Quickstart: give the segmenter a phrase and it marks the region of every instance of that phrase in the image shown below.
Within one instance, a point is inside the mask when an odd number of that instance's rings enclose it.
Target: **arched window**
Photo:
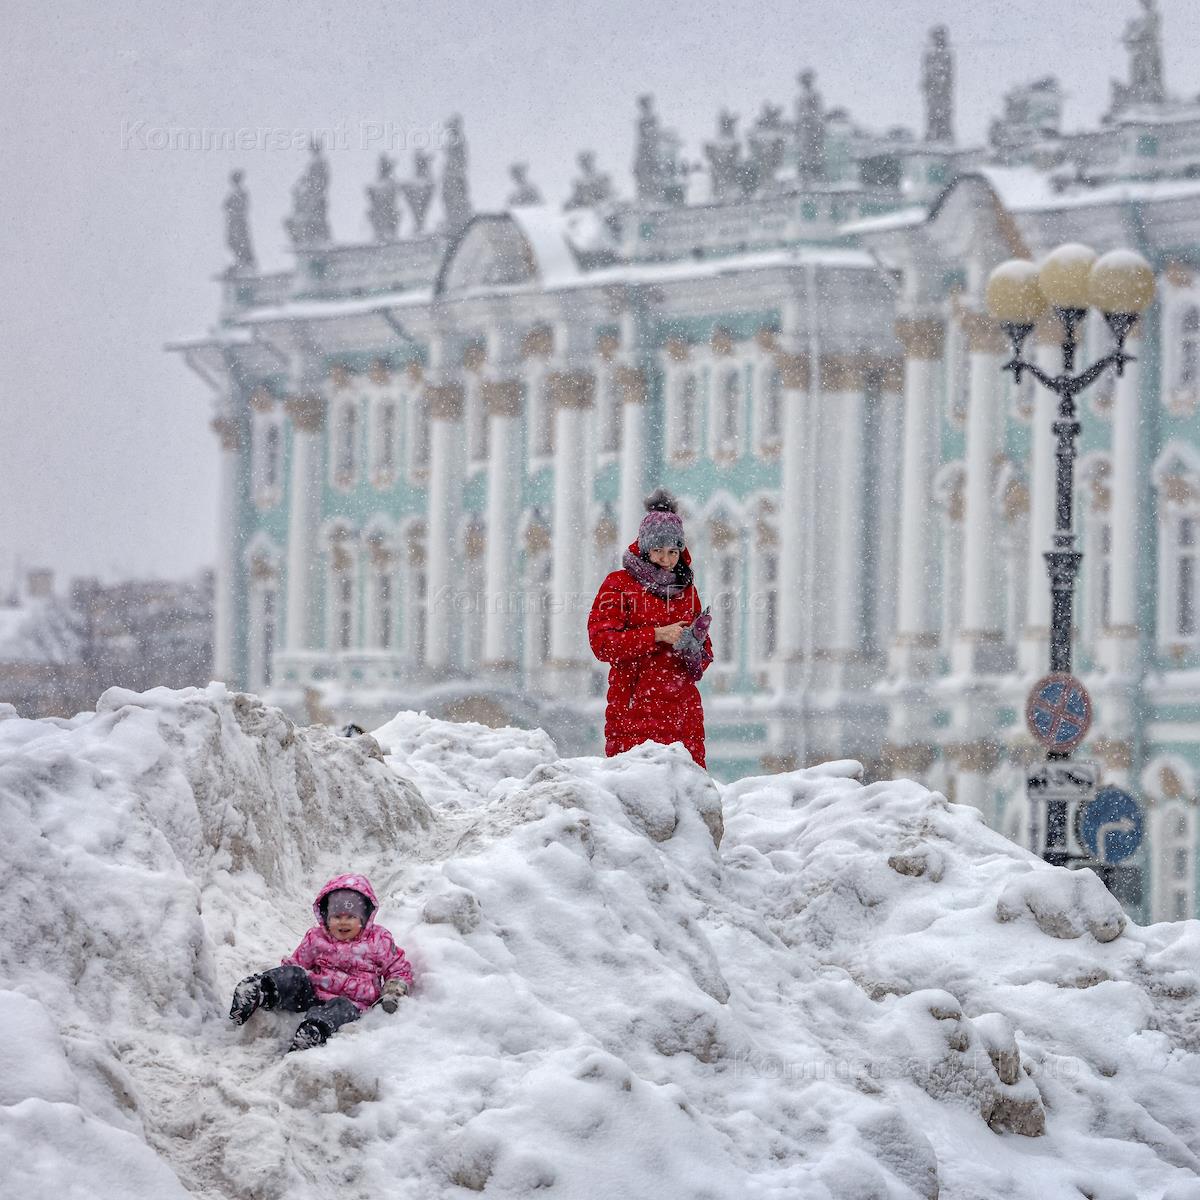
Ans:
[[[1154,883],[1154,918],[1160,920],[1185,920],[1195,915],[1195,835],[1194,812],[1180,801],[1168,805],[1156,815],[1154,843],[1151,848]]]
[[[410,526],[405,541],[404,626],[404,641],[406,655],[414,665],[420,665],[425,661],[426,648],[427,574],[426,531],[422,522]]]
[[[783,390],[781,373],[775,363],[770,363],[759,373],[762,383],[759,410],[759,445],[761,450],[770,451],[778,447],[782,440],[783,428]]]
[[[728,367],[719,374],[714,433],[714,451],[716,455],[728,457],[736,454],[739,448],[741,423],[740,417],[742,388],[740,370],[735,367]]]
[[[1174,579],[1175,601],[1175,635],[1181,639],[1191,639],[1197,635],[1197,527],[1200,522],[1196,516],[1179,516],[1175,520],[1176,535],[1175,540]]]
[[[671,454],[675,457],[692,457],[697,451],[698,410],[698,381],[695,372],[687,371],[680,374],[675,381],[674,410],[669,426],[671,434]]]
[[[1176,385],[1180,390],[1189,391],[1195,389],[1200,380],[1200,307],[1189,305],[1181,312],[1179,328],[1179,352]]]
[[[373,463],[373,474],[376,485],[386,487],[394,481],[396,472],[397,438],[398,423],[396,402],[391,398],[381,401],[377,411]]]
[[[340,488],[349,488],[354,484],[357,472],[359,429],[357,404],[350,399],[339,404],[334,428],[333,463],[333,483]]]
[[[759,573],[759,582],[757,599],[759,636],[757,649],[760,662],[769,663],[777,656],[779,636],[779,558],[774,546],[760,550]]]
[[[250,572],[248,646],[249,685],[252,690],[260,691],[272,686],[274,658],[278,641],[278,616],[279,596],[278,573],[274,563],[264,557],[256,557],[252,562]]]
[[[741,625],[743,612],[742,581],[743,554],[736,528],[726,520],[719,517],[710,522],[708,529],[711,595],[708,599],[713,617],[711,631],[715,666],[731,670],[738,665],[740,654]]]
[[[264,468],[263,477],[266,488],[271,491],[275,491],[280,485],[281,435],[280,425],[276,422],[272,422],[266,427],[264,451]]]
[[[409,432],[408,436],[409,452],[409,473],[417,480],[423,479],[428,470],[430,455],[430,423],[428,402],[423,393],[411,393],[409,399]]]

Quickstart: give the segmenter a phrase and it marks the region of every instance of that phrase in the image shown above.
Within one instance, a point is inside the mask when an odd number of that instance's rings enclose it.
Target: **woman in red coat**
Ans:
[[[623,555],[623,568],[606,576],[594,601],[588,621],[589,642],[595,656],[610,665],[605,722],[606,755],[613,756],[649,740],[665,744],[681,741],[700,767],[705,767],[704,715],[697,683],[713,659],[708,630],[711,619],[706,609],[702,613],[675,500],[661,487],[648,499],[638,538]]]

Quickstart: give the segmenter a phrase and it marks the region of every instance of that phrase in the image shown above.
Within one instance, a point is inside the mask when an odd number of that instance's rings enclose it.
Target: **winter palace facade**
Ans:
[[[933,30],[922,65],[925,130],[867,133],[823,101],[808,71],[789,110],[768,104],[743,135],[725,113],[698,170],[645,96],[639,102],[632,188],[623,198],[587,154],[567,206],[545,204],[519,164],[507,211],[477,214],[470,206],[463,127],[454,119],[437,179],[423,155],[403,183],[386,160],[367,193],[372,242],[338,243],[325,220],[328,162],[315,144],[286,221],[296,261],[285,273],[257,269],[239,174],[225,203],[231,265],[214,330],[172,346],[212,388],[221,467],[216,673],[308,719],[379,722],[402,706],[495,723],[542,724],[572,752],[599,753],[606,668],[590,657],[584,624],[597,585],[635,535],[645,493],[660,482],[679,495],[702,598],[713,606],[716,661],[704,684],[710,766],[724,778],[835,757],[861,758],[871,774],[921,777],[1019,840],[1025,836],[1024,768],[1040,754],[1023,726],[1024,695],[1048,665],[1049,588],[1043,558],[1054,522],[1051,394],[1000,372],[1007,345],[982,310],[982,285],[996,263],[1071,242],[1135,248],[1156,267],[1158,295],[1131,342],[1137,363],[1084,393],[1076,510],[1084,557],[1076,604],[1075,665],[1095,697],[1096,719],[1082,752],[1146,805],[1144,917],[1196,914],[1200,729],[1200,104],[1173,99],[1162,84],[1159,18],[1151,0],[1126,30],[1131,79],[1114,85],[1112,112],[1091,132],[1064,134],[1057,80],[1014,88],[984,147],[960,147],[953,135],[954,57],[944,30]],[[1057,329],[1037,329],[1039,362],[1058,370]],[[1109,349],[1099,319],[1086,333],[1085,362]]]

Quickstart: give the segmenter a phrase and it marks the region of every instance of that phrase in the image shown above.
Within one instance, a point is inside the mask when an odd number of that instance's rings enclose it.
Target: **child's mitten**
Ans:
[[[381,992],[380,1004],[384,1011],[390,1014],[394,1013],[397,1009],[400,999],[408,993],[408,986],[402,979],[390,979],[385,981]]]

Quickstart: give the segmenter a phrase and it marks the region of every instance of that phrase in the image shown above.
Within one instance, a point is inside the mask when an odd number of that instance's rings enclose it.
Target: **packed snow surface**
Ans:
[[[709,1198],[1194,1199],[1200,1196],[1200,922],[1132,926],[1093,875],[1049,868],[986,828],[976,813],[906,781],[861,785],[853,762],[717,785],[678,747],[645,746],[614,759],[560,758],[545,733],[450,724],[404,712],[367,739],[299,728],[252,697],[208,690],[105,693],[96,712],[69,721],[0,719],[0,922],[0,1194],[31,1200],[197,1197],[308,1200],[399,1197]],[[366,872],[381,897],[380,917],[413,959],[418,985],[393,1017],[374,1009],[320,1048],[284,1056],[296,1016],[260,1013],[239,1030],[225,1016],[234,983],[293,949],[309,923],[312,894],[342,870]]]

